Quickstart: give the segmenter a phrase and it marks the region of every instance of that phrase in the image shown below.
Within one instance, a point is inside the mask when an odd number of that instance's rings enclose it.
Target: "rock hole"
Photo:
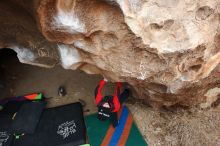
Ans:
[[[196,18],[199,20],[203,20],[207,19],[210,15],[214,13],[214,10],[211,8],[207,6],[202,6],[204,7],[200,7],[196,12]]]
[[[200,64],[196,65],[194,65],[189,67],[189,70],[197,71],[203,66]]]
[[[151,23],[150,26],[151,29],[154,30],[158,30],[163,28],[163,26],[156,23]]]
[[[11,65],[15,63],[15,61],[10,59],[12,58],[16,58],[14,59],[18,61],[17,54],[14,50],[5,48],[4,48],[0,50],[0,97],[4,97],[10,95],[5,92],[9,92],[9,90],[7,90],[7,82],[10,82],[8,81],[14,78],[12,75],[10,78],[7,76],[7,71],[6,71],[8,67],[7,65],[9,60]]]
[[[220,46],[220,34],[217,34],[214,39],[215,45],[218,49]]]
[[[218,99],[210,105],[212,106],[210,107],[218,107],[220,104],[220,95],[218,95]]]
[[[163,27],[166,31],[168,29],[174,24],[174,20],[170,19],[169,19],[165,21],[164,20],[164,25]]]
[[[147,86],[147,88],[153,91],[160,93],[166,93],[167,91],[167,86],[159,83],[149,83]]]

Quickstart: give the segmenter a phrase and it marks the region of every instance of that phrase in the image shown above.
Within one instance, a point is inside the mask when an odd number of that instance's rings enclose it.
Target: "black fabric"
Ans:
[[[97,117],[98,119],[103,121],[106,120],[110,120],[111,124],[115,127],[118,125],[117,112],[111,112],[114,110],[113,97],[114,96],[106,96],[103,98],[102,99],[98,105],[98,113]],[[128,89],[125,89],[118,97],[118,99],[121,105],[122,105],[129,96],[130,92]],[[102,105],[106,104],[107,102],[110,107],[108,108],[107,108]],[[98,85],[95,90],[95,93],[97,93]]]
[[[17,111],[18,111],[23,104],[29,102],[27,101],[9,101],[9,102],[5,104],[3,109],[0,112],[0,146],[1,146],[2,143],[2,146],[11,146],[11,144],[13,140],[13,134],[11,132],[11,128],[10,130],[13,121],[12,118]]]
[[[100,102],[99,101],[98,107],[102,107],[105,103],[108,103],[110,107],[110,111],[113,111],[115,109],[113,101],[113,96],[105,96],[105,98],[104,96]]]
[[[19,112],[20,107],[25,103],[26,103],[30,102],[28,101],[24,100],[26,101],[10,101],[4,105],[4,108],[0,111],[0,115],[4,115],[13,116],[18,110]]]
[[[112,112],[109,119],[111,123],[113,126],[114,127],[116,127],[118,124],[119,123],[117,114],[119,113],[116,112]]]
[[[6,131],[0,131],[0,146],[11,146],[11,145],[13,141],[13,135]]]
[[[107,108],[101,106],[99,107],[98,108],[98,116],[97,114],[98,119],[102,121],[109,120],[110,120],[111,124],[115,127],[118,125],[117,112],[111,112],[111,110]]]
[[[128,89],[126,89],[120,94],[119,99],[120,104],[122,104],[126,101],[130,94],[130,90]]]
[[[99,107],[98,108],[98,119],[100,120],[104,120],[102,121],[109,119],[111,114],[111,111],[107,108],[101,106]]]
[[[12,141],[12,136],[13,138],[12,134],[9,133],[9,129],[11,125],[12,121],[11,117],[6,115],[0,115],[0,146],[10,146]]]
[[[15,139],[14,144],[14,146],[70,146],[68,145],[74,146],[82,144],[85,144],[86,140],[86,131],[84,122],[83,115],[82,105],[78,102],[73,104],[72,104],[54,108],[44,110],[43,112],[37,128],[34,134],[29,134],[22,136],[18,139]]]
[[[38,123],[40,119],[41,114],[46,105],[46,102],[44,101],[31,101],[33,102],[24,103],[19,110],[16,115],[13,122],[11,127],[11,131],[16,134],[21,134],[25,133],[26,134],[30,134],[34,133]]]

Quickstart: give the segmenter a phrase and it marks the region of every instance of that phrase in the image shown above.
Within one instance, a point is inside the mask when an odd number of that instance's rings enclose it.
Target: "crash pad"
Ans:
[[[86,142],[86,132],[83,115],[83,111],[81,103],[77,102],[75,103],[74,103],[57,107],[45,109],[42,114],[39,122],[35,132],[32,134],[26,134],[17,139],[14,140],[14,146],[76,146],[87,143]]]
[[[119,113],[119,125],[115,128],[111,125],[109,121],[101,121],[97,119],[97,113],[95,114],[89,115],[85,117],[85,121],[87,130],[87,134],[89,142],[91,146],[135,146],[133,145],[142,146],[148,146],[138,129],[133,119],[131,114],[126,106],[123,106],[120,112]]]

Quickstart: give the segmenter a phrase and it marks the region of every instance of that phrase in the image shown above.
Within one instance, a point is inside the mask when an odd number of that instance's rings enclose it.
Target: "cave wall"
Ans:
[[[66,69],[80,69],[91,74],[101,74],[106,78],[112,81],[118,81],[127,82],[134,87],[137,92],[138,96],[155,107],[178,105],[187,106],[199,105],[202,107],[209,107],[213,102],[219,98],[220,88],[220,1],[218,0],[152,0],[147,1],[143,0],[60,0],[0,0],[0,48],[10,48],[17,52],[18,57],[21,62],[44,67],[53,67],[59,63]]]

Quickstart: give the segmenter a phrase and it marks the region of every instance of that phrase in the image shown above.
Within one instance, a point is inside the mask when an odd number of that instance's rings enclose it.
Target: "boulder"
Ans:
[[[0,0],[0,48],[8,48],[12,49],[16,52],[20,62],[50,68],[60,63],[65,69],[79,69],[91,74],[99,74],[113,82],[119,81],[126,82],[133,86],[139,98],[140,98],[155,107],[170,106],[190,106],[199,105],[202,107],[208,107],[219,98],[220,80],[220,7],[219,0],[153,0],[144,1],[144,0],[65,0]]]

